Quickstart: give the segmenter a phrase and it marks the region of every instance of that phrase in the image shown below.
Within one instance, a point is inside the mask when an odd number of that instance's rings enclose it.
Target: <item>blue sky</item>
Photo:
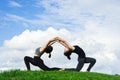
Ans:
[[[59,18],[57,19],[54,15],[53,17],[54,13],[52,13],[46,10],[42,4],[41,5],[42,0],[32,0],[26,1],[22,0],[18,1],[20,0],[2,0],[0,4],[1,8],[0,6],[0,12],[1,20],[0,18],[1,23],[0,26],[1,24],[0,30],[1,34],[5,34],[0,36],[3,37],[0,40],[0,45],[2,45],[4,40],[12,38],[12,37],[21,33],[25,30],[27,29],[32,30],[42,29],[43,30],[47,29],[50,26],[54,24],[48,24],[44,23],[46,24],[39,23],[39,20],[41,23],[42,19],[44,20],[45,15],[46,17],[48,16],[48,20],[50,18],[52,18],[51,21],[53,20],[54,21],[60,23],[62,22],[59,22]],[[28,21],[26,20],[31,20],[32,22],[32,20],[37,22],[38,19],[38,23],[33,25],[34,24],[32,24]],[[52,7],[58,8],[56,7],[58,6],[54,6],[58,4],[54,2],[49,5]],[[23,18],[23,20],[20,20],[19,18]],[[25,22],[24,24],[24,20],[25,18]],[[68,24],[70,23],[68,20]],[[60,27],[56,27],[54,28],[58,28]],[[18,22],[17,20],[17,17],[18,18]],[[16,17],[16,20],[13,19],[15,19]],[[49,16],[47,15],[51,15]],[[11,19],[12,17],[12,21]]]
[[[54,0],[50,2],[49,0],[31,0],[27,1],[21,0],[2,0],[0,4],[1,8],[0,6],[1,20],[0,18],[1,23],[0,32],[5,35],[4,36],[2,35],[1,34],[2,38],[0,41],[0,45],[2,45],[3,41],[6,39],[10,39],[12,36],[17,35],[24,31],[26,29],[35,30],[40,29],[44,30],[48,28],[49,26],[54,26],[55,27],[53,28],[60,29],[62,27],[70,29],[71,24],[74,25],[75,25],[75,27],[81,26],[84,21],[87,21],[85,20],[81,21],[83,22],[77,23],[72,22],[74,19],[74,14],[72,19],[72,15],[66,16],[66,15],[64,16],[58,12],[53,12],[55,8],[59,10],[61,6],[61,4],[59,4],[60,0],[59,2],[55,1]],[[92,18],[92,16],[95,17],[90,13],[89,12],[82,10],[84,11],[80,13],[80,15],[83,19],[83,17]],[[33,24],[31,23],[30,22],[30,21],[34,21]],[[54,23],[56,24],[51,24],[51,22]],[[43,19],[43,21],[45,22],[41,23]],[[66,26],[62,26],[65,24],[66,24]],[[47,7],[51,7],[50,9]],[[101,17],[101,18],[103,17],[99,16],[97,17]],[[36,23],[36,24],[34,23],[35,21]],[[50,24],[49,22],[50,19]],[[58,25],[56,26],[53,25]],[[46,23],[45,21],[46,19]]]
[[[120,51],[119,49],[120,45],[120,26],[119,28],[120,22],[120,15],[119,17],[120,11],[120,1],[118,0],[75,0],[77,1],[71,0],[1,0],[0,3],[0,49],[2,58],[0,59],[1,63],[0,68],[1,70],[6,69],[16,68],[25,69],[24,63],[23,61],[23,57],[27,55],[32,56],[34,49],[38,46],[40,46],[52,37],[59,36],[70,42],[72,44],[78,44],[84,49],[88,56],[91,56],[96,58],[97,59],[97,63],[95,67],[94,66],[93,71],[98,72],[103,72],[112,74],[116,73],[120,73],[119,71],[120,71],[119,67],[115,66],[116,65],[120,66],[119,63],[120,59],[119,55]],[[55,44],[56,50],[52,53],[56,53],[49,62],[47,62],[49,60],[42,56],[45,60],[47,65],[54,66],[67,67],[72,66],[70,67],[75,67],[76,63],[72,63],[75,61],[76,57],[77,56],[73,56],[73,60],[69,62],[62,56],[58,54],[57,53],[58,52],[63,51],[62,47],[59,49],[59,44]],[[10,55],[7,60],[5,59],[6,55]],[[65,61],[62,61],[57,59],[61,59]],[[60,58],[58,57],[61,56]],[[59,62],[60,64],[57,63]]]
[[[23,17],[29,19],[33,19],[37,18],[33,15],[38,14],[40,14],[44,12],[44,8],[38,8],[31,4],[31,3],[35,3],[35,1],[33,0],[26,1],[22,0],[21,1],[17,0],[16,1],[8,0],[2,0],[0,3],[0,12],[1,20],[0,18],[1,23],[0,21],[1,25],[0,23],[1,27],[0,27],[1,29],[0,30],[1,34],[5,34],[4,35],[0,35],[0,37],[2,37],[0,40],[0,45],[2,45],[2,44],[5,39],[9,39],[13,37],[11,36],[17,35],[24,31],[26,29],[31,29],[32,31],[32,28],[28,27],[27,28],[25,27],[21,24],[23,22],[21,21],[16,21],[18,22],[9,20],[6,19],[7,15],[13,14],[14,15]]]

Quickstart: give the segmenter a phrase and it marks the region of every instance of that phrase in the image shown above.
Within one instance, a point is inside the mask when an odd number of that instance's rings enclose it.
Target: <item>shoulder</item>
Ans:
[[[38,50],[42,47],[38,47],[38,48],[35,49]]]
[[[42,47],[38,47],[37,49],[36,47],[36,52],[41,52],[43,48]]]
[[[72,46],[75,48],[81,48],[77,45]]]
[[[83,50],[80,46],[76,45],[74,45],[75,50]]]

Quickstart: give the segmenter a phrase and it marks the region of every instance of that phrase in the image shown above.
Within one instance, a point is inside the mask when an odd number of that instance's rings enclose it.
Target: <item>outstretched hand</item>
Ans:
[[[59,37],[55,37],[53,38],[48,41],[55,42],[60,42],[58,41],[63,40]]]
[[[55,37],[55,39],[58,43],[59,42],[64,40],[59,37]]]

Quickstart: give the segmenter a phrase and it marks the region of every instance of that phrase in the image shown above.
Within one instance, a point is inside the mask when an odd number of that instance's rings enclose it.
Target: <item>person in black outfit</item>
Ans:
[[[85,53],[82,48],[81,49],[78,45],[72,46],[66,41],[59,37],[56,37],[56,40],[64,46],[65,46],[64,53],[64,54],[70,61],[71,57],[70,57],[72,53],[76,53],[78,56],[78,63],[76,68],[68,68],[70,69],[67,68],[62,70],[69,70],[80,71],[84,65],[84,63],[90,63],[89,67],[87,69],[88,73],[89,72],[96,62],[96,59],[90,57],[86,57]]]
[[[50,68],[46,66],[41,58],[41,55],[42,57],[43,53],[45,53],[45,52],[49,54],[49,59],[51,57],[51,53],[53,49],[53,47],[51,45],[56,42],[55,39],[55,38],[52,39],[47,42],[48,43],[43,46],[36,49],[34,56],[34,58],[27,56],[24,57],[24,61],[27,68],[27,70],[31,70],[30,67],[30,63],[34,65],[34,66],[38,66],[40,68],[45,71],[55,70],[59,70],[62,68]]]

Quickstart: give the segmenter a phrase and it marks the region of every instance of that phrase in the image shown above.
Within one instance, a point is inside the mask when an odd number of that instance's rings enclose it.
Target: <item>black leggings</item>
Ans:
[[[80,71],[84,65],[84,63],[90,63],[89,68],[88,66],[87,71],[90,71],[92,67],[93,67],[96,62],[96,59],[88,57],[84,58],[79,58],[78,56],[78,63],[76,68],[66,68],[66,70],[69,70]]]
[[[92,67],[93,67],[96,62],[96,59],[88,57],[84,58],[78,58],[78,64],[76,68],[77,71],[80,71],[84,65],[84,63],[90,63],[88,69],[87,67],[87,71],[90,71]]]
[[[34,65],[35,66],[37,66],[43,70],[47,71],[54,70],[60,70],[60,68],[50,68],[45,65],[43,61],[43,60],[38,57],[30,58],[32,57],[25,56],[24,59],[25,64],[27,68],[27,70],[30,70],[30,63]]]

